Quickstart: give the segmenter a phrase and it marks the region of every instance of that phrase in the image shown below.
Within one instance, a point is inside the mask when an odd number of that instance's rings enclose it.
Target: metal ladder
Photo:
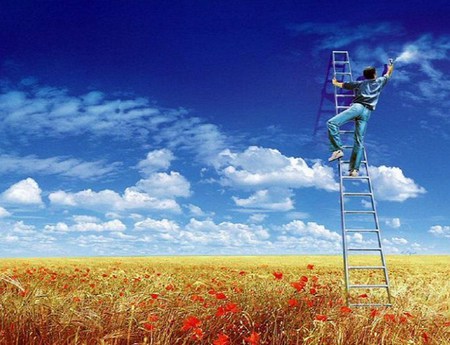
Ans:
[[[364,147],[360,176],[356,177],[347,176],[347,166],[351,160],[339,159],[338,168],[340,183],[340,196],[343,254],[346,291],[346,301],[348,306],[358,307],[363,306],[391,306],[391,294],[388,273],[380,233],[380,228],[369,170],[367,155]],[[348,51],[332,51],[332,65],[334,77],[340,82],[353,81]],[[348,108],[355,94],[343,89],[335,87],[334,95],[336,115]],[[339,129],[343,139],[349,140],[354,131],[353,124],[350,128],[343,126]],[[347,157],[350,155],[353,143],[348,144],[344,143],[344,149]],[[369,239],[364,239],[364,236],[369,236]],[[374,258],[378,263],[373,264]],[[354,236],[353,243],[350,236]]]

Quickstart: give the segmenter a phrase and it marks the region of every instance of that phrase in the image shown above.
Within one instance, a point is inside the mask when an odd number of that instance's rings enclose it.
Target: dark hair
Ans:
[[[374,79],[375,77],[376,71],[375,67],[371,66],[364,68],[363,74],[366,79]]]

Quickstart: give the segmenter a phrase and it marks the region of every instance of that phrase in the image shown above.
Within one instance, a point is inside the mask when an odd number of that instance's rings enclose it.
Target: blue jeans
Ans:
[[[350,121],[355,120],[354,141],[352,154],[350,159],[349,170],[359,170],[363,156],[364,138],[368,122],[370,118],[372,111],[365,107],[359,103],[354,103],[351,107],[335,116],[327,121],[329,139],[330,141],[330,147],[331,151],[342,150],[343,145],[340,136],[339,127]]]

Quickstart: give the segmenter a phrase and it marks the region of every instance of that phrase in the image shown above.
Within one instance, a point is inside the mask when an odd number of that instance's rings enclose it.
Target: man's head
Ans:
[[[366,79],[374,79],[376,76],[376,71],[375,67],[371,66],[364,68],[363,74]]]

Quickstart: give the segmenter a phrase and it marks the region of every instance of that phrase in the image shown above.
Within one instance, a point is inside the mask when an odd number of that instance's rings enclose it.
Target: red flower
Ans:
[[[305,286],[306,285],[302,282],[292,282],[294,283],[289,284],[293,287],[299,292],[303,290]]]
[[[297,299],[289,299],[288,301],[289,307],[294,307],[298,306],[299,303]]]
[[[378,315],[380,314],[379,310],[375,309],[371,309],[370,317],[371,316],[373,318]]]
[[[314,269],[314,265],[312,264],[308,264],[307,267],[307,269],[312,270]]]
[[[197,317],[193,316],[189,316],[184,320],[182,330],[186,331],[192,329],[198,328],[201,324],[201,322]]]
[[[254,331],[249,335],[251,336],[244,338],[245,341],[251,345],[258,345],[260,340],[260,335]]]
[[[315,320],[320,321],[327,321],[328,317],[325,315],[317,314],[315,318]]]
[[[429,343],[430,337],[429,339],[429,335],[425,332],[424,333],[423,331],[422,336],[424,343]]]
[[[213,345],[228,345],[230,344],[228,336],[222,333],[218,335],[218,336],[215,341],[214,339]]]
[[[385,321],[390,322],[395,322],[396,320],[396,316],[393,314],[385,314],[384,317]]]
[[[204,335],[202,329],[200,328],[195,328],[194,330],[193,328],[193,333],[191,337],[195,340],[200,340],[202,339]]]
[[[168,285],[164,288],[168,291],[174,291],[175,289],[174,285],[170,284]]]
[[[276,280],[281,280],[283,277],[283,273],[281,272],[273,272],[273,274]]]
[[[352,312],[352,309],[346,306],[342,306],[340,309],[341,313],[343,314],[347,314]]]
[[[301,282],[306,282],[304,283],[308,282],[308,277],[304,276],[303,275],[300,279]]]
[[[218,317],[222,316],[226,314],[226,311],[224,307],[220,306],[221,307],[218,307],[216,314],[217,318]]]
[[[157,299],[159,296],[159,294],[157,293],[152,293],[151,295],[152,299]]]
[[[217,293],[216,294],[216,298],[220,300],[225,299],[227,298],[225,294],[221,292]]]
[[[311,288],[310,290],[310,294],[314,294],[313,295],[317,293],[317,290],[315,288]]]
[[[445,322],[444,325],[446,327],[450,327],[450,320],[449,322]]]
[[[358,296],[360,298],[368,298],[368,295],[365,293]]]
[[[150,323],[149,322],[145,322],[143,325],[144,329],[146,329],[148,331],[152,331],[154,330],[154,326]]]
[[[240,311],[237,305],[238,304],[232,303],[228,303],[225,307],[227,312],[234,313],[236,313]]]

